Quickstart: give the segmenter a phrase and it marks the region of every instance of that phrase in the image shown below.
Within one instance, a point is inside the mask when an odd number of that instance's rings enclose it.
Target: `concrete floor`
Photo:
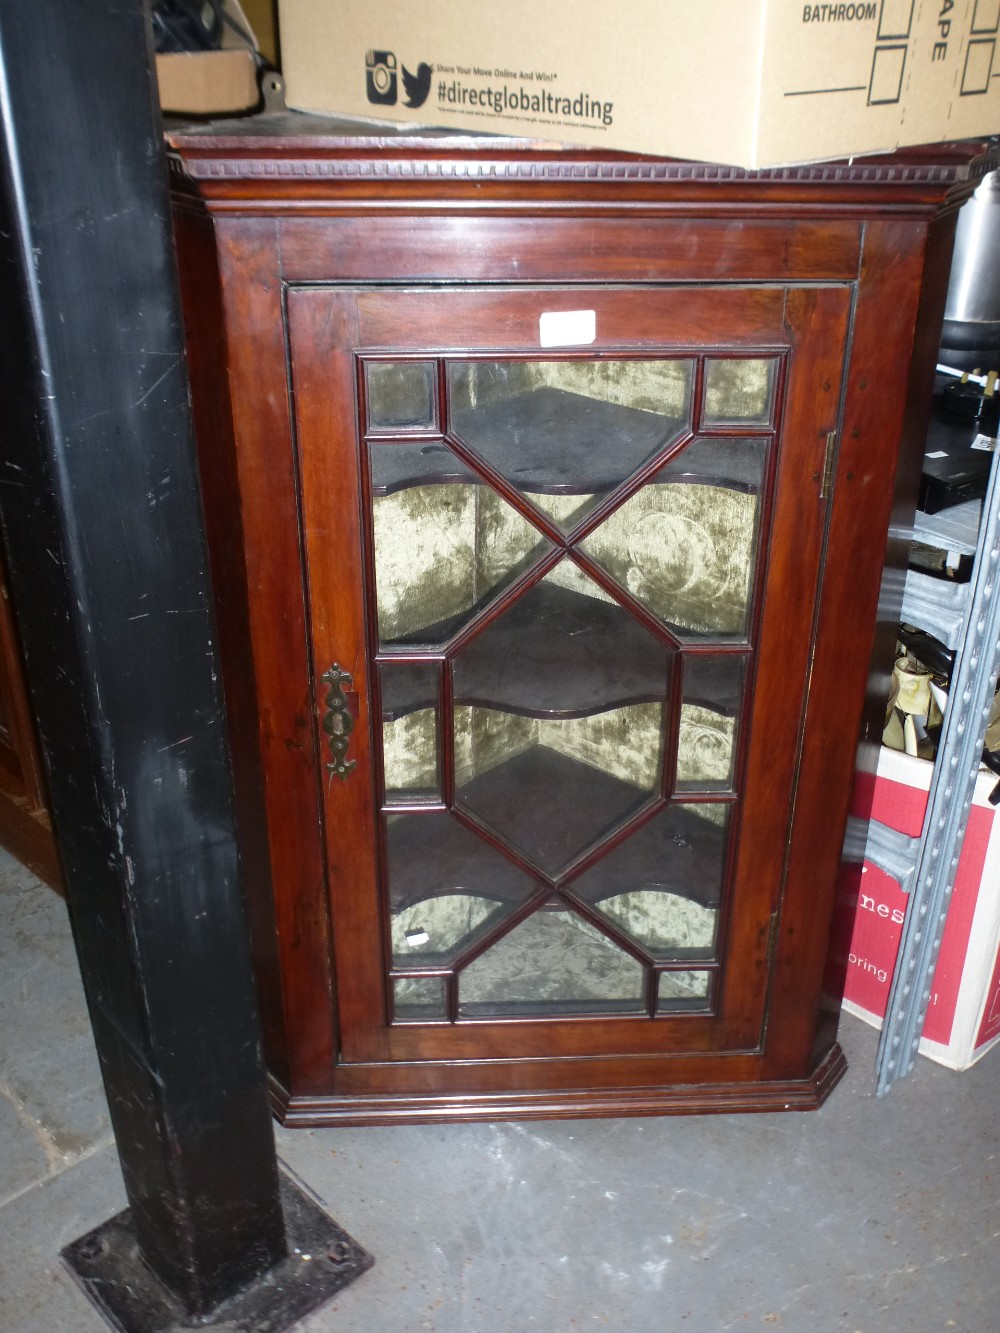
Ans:
[[[283,1162],[326,1201],[335,1218],[376,1256],[376,1267],[301,1327],[309,1333],[417,1333],[515,1333],[534,1328],[554,1333],[593,1328],[710,1333],[733,1329],[780,1329],[787,1333],[932,1333],[995,1333],[1000,1327],[1000,1193],[996,1132],[1000,1090],[1000,1051],[960,1076],[921,1060],[914,1074],[881,1102],[873,1097],[874,1032],[845,1017],[842,1036],[852,1069],[824,1108],[814,1114],[276,1132]],[[122,1208],[125,1200],[62,901],[0,852],[0,1329],[5,1333],[98,1333],[106,1327],[59,1265],[59,1248]]]

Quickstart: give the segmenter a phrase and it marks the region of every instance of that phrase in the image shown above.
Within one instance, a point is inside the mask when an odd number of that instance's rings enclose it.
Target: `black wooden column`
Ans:
[[[0,114],[3,142],[0,231],[0,520],[49,780],[73,927],[140,1254],[189,1315],[200,1316],[282,1261],[287,1249],[234,837],[230,782],[160,137],[143,8],[139,0],[0,0]],[[95,1257],[109,1239],[99,1237],[89,1245]]]

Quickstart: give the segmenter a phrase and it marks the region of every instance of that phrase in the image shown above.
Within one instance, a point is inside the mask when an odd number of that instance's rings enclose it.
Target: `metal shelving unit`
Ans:
[[[902,620],[932,633],[956,654],[949,695],[921,836],[915,839],[872,820],[864,856],[899,883],[909,900],[876,1061],[877,1091],[880,1096],[911,1070],[919,1047],[944,927],[973,796],[987,723],[1000,667],[1000,597],[996,592],[1000,567],[1000,469],[995,456],[986,501],[967,503],[933,515],[918,514],[910,537],[925,544],[974,557],[973,574],[969,584],[948,584],[912,570],[906,576]]]

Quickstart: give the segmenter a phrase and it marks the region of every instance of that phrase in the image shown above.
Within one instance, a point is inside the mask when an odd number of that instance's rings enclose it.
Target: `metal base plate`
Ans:
[[[178,1300],[151,1271],[140,1256],[128,1209],[66,1247],[61,1255],[75,1280],[110,1326],[121,1333],[182,1333],[187,1330],[225,1329],[227,1333],[282,1333],[316,1310],[373,1265],[374,1259],[328,1216],[319,1205],[282,1171],[279,1180],[290,1255],[207,1316],[193,1323]]]

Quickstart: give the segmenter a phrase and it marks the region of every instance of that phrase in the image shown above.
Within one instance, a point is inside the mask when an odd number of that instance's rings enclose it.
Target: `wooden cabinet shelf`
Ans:
[[[489,708],[530,717],[580,717],[639,703],[664,701],[669,687],[670,658],[662,642],[614,603],[602,601],[544,581],[537,584],[483,630],[455,657],[454,703]],[[692,704],[732,717],[739,709],[741,695],[726,655],[701,653],[686,655],[684,697]],[[386,723],[437,704],[437,689],[430,689],[424,665],[386,657],[382,681],[382,717]]]
[[[519,489],[530,495],[603,495],[617,488],[635,469],[687,433],[686,421],[601,401],[555,388],[540,388],[486,406],[454,410],[449,433],[484,458]],[[373,494],[384,497],[417,486],[453,484],[482,484],[482,478],[442,441],[421,442],[419,436],[404,445],[374,442],[372,453]],[[669,477],[654,477],[654,481],[714,485],[754,492],[758,483],[752,464],[723,443],[709,437],[689,442]]]
[[[638,832],[568,886],[589,904],[599,905],[605,898],[638,891],[666,892],[708,906],[717,906],[727,834],[724,815],[719,823],[700,816],[692,804],[663,806]],[[499,856],[483,855],[483,841],[447,812],[417,817],[392,809],[387,837],[392,906],[394,912],[431,899],[476,887],[476,894],[506,904],[519,904],[544,885]],[[529,824],[517,823],[518,842],[542,862],[558,863],[586,844],[595,831],[582,824],[583,803],[596,795],[607,802],[609,825],[616,807],[626,815],[639,804],[635,790],[622,790],[616,780],[550,751],[506,762],[458,796],[460,808],[466,796],[479,807],[506,810],[517,800],[518,785],[539,769],[551,783],[549,801],[532,812]]]
[[[172,135],[176,226],[249,906],[276,1106],[289,1122],[317,1124],[817,1107],[843,1073],[835,997],[846,963],[832,942],[840,858],[861,724],[878,734],[876,693],[864,714],[872,641],[879,671],[891,660],[899,597],[880,586],[888,530],[913,510],[956,208],[993,161],[974,145],[761,174],[509,140],[366,132],[304,116],[192,127]],[[585,311],[592,343],[543,347],[547,312]]]
[[[664,644],[615,603],[600,600],[542,581],[531,588],[455,656],[454,697],[457,705],[492,708],[530,717],[567,718],[582,717],[632,703],[664,701],[668,686],[668,653]],[[383,717],[389,720],[434,702],[419,685],[419,676],[400,665],[384,673]]]

